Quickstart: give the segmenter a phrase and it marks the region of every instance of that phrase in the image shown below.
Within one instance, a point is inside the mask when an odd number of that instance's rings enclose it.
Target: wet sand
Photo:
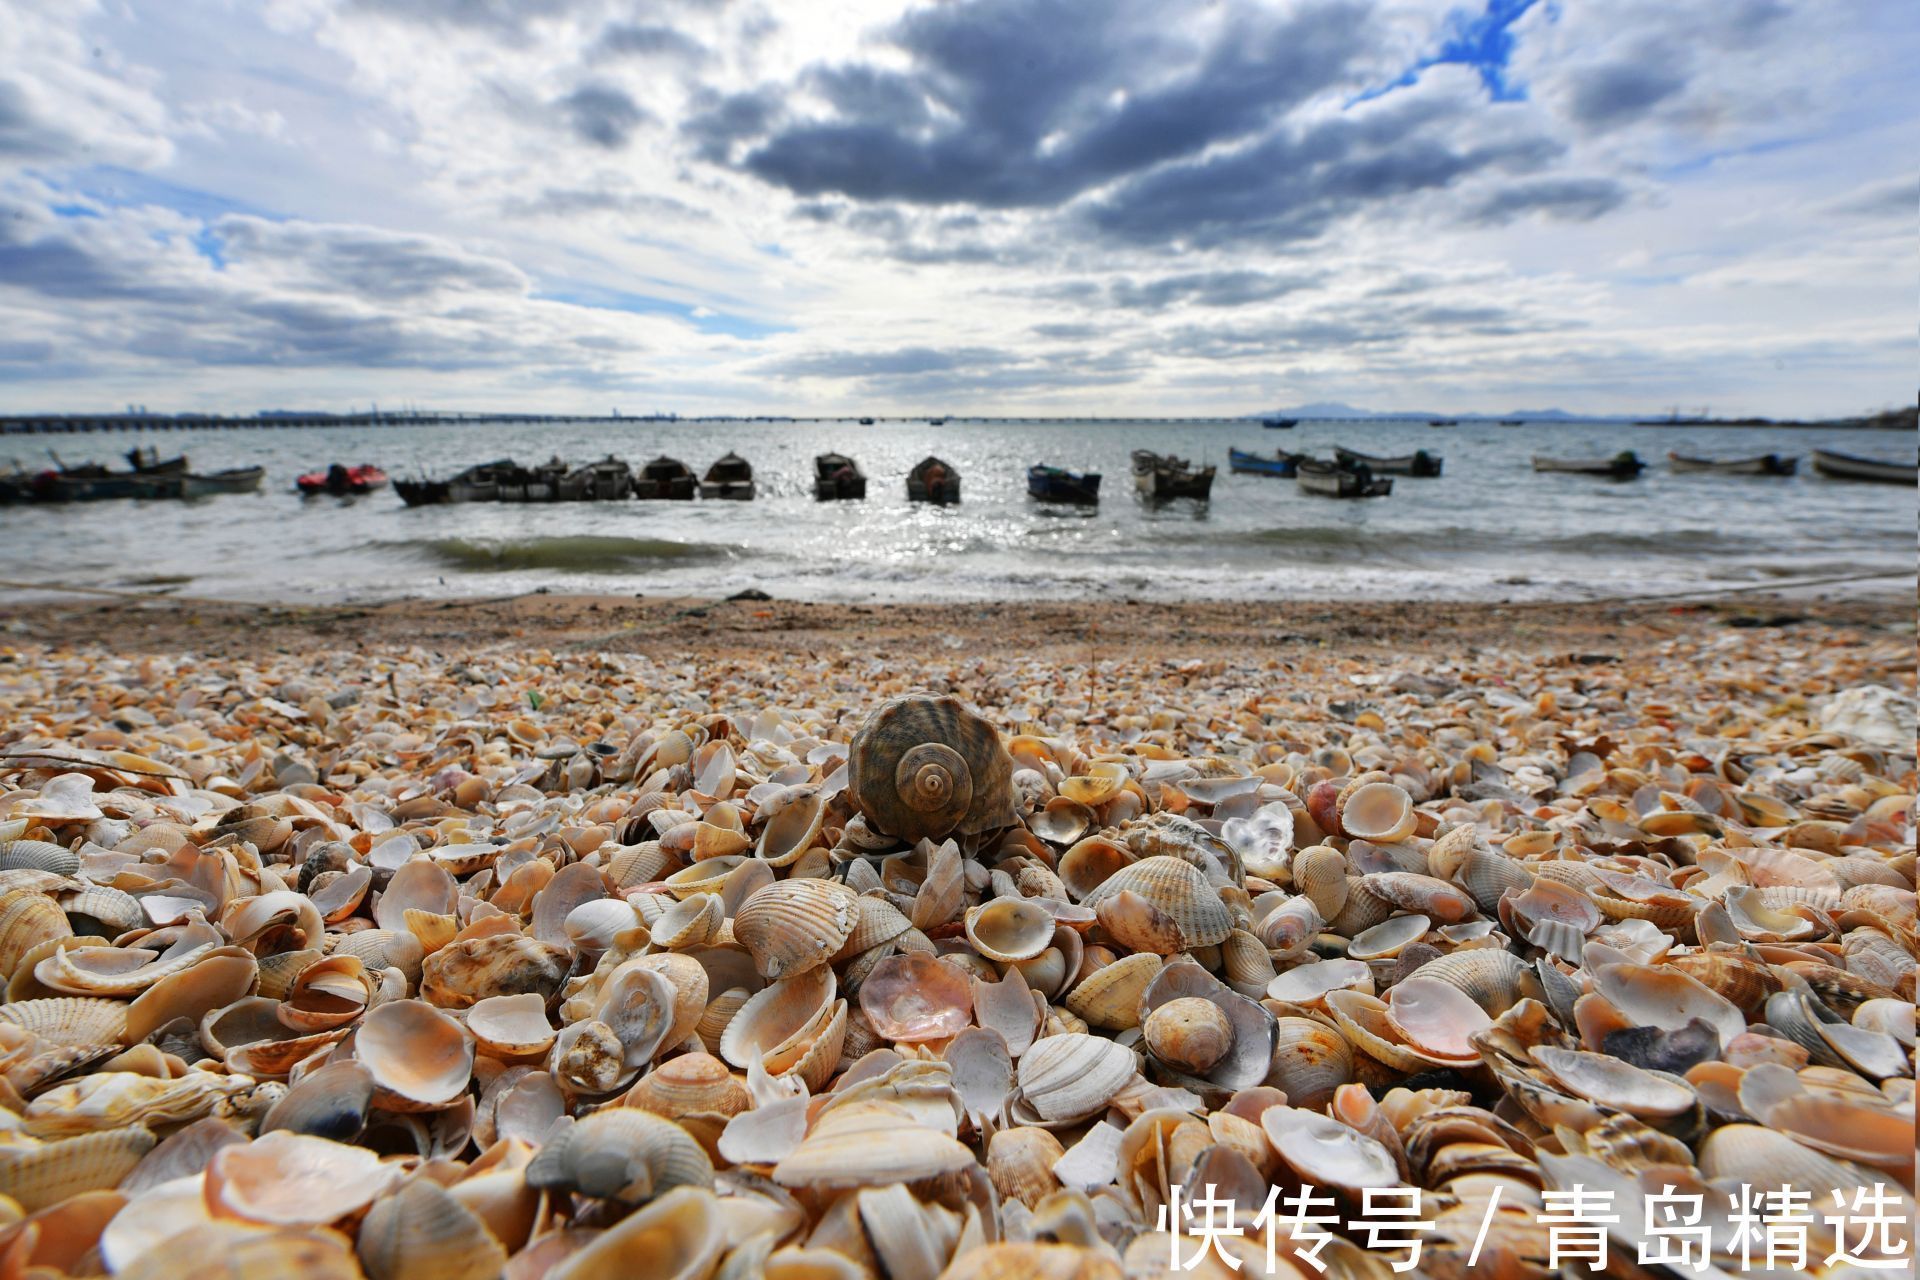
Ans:
[[[687,655],[744,659],[788,656],[1015,655],[1081,663],[1140,653],[1179,658],[1421,655],[1464,659],[1486,649],[1599,664],[1650,642],[1722,631],[1845,633],[1867,640],[1914,634],[1914,601],[1897,595],[1816,600],[1758,595],[1632,602],[1503,604],[1408,602],[914,604],[890,606],[539,593],[467,600],[420,600],[320,609],[201,600],[97,596],[0,607],[0,643],[126,654],[185,651],[231,657],[416,647],[445,656],[502,648],[633,653],[659,658]]]

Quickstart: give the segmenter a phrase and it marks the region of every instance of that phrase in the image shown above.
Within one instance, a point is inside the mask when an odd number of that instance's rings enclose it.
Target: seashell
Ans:
[[[1187,949],[1186,940],[1177,921],[1143,896],[1129,889],[1100,896],[1096,913],[1101,926],[1116,944],[1130,951],[1169,955],[1177,954]]]
[[[627,1065],[624,1046],[616,1032],[605,1023],[597,1020],[587,1020],[570,1024],[561,1030],[552,1049],[550,1071],[557,1083],[570,1095],[601,1096],[624,1087],[632,1081],[637,1071]]]
[[[137,899],[123,891],[104,886],[90,885],[84,889],[59,895],[58,902],[77,934],[84,936],[116,937],[146,924],[146,918]]]
[[[544,999],[537,994],[524,994],[488,997],[475,1002],[467,1012],[466,1025],[480,1053],[503,1059],[529,1058],[543,1054],[552,1044],[555,1034],[547,1019]]]
[[[1344,990],[1360,991],[1371,996],[1375,988],[1371,969],[1363,961],[1338,959],[1310,962],[1279,973],[1269,985],[1266,994],[1269,999],[1298,1005],[1311,1006],[1321,1003],[1329,992]]]
[[[1499,1016],[1525,995],[1530,976],[1528,965],[1507,951],[1491,948],[1477,948],[1455,952],[1427,962],[1413,971],[1416,976],[1444,982],[1462,992],[1490,1016]]]
[[[775,982],[752,996],[729,1022],[719,1042],[720,1057],[743,1070],[755,1063],[776,1074],[792,1064],[831,1015],[838,983],[831,969],[823,965]]]
[[[1123,1131],[1116,1154],[1120,1197],[1134,1219],[1147,1222],[1163,1217],[1173,1197],[1173,1188],[1214,1140],[1205,1123],[1176,1108],[1152,1108],[1139,1114]]]
[[[31,1033],[47,1044],[63,1046],[88,1046],[123,1042],[128,1006],[122,1002],[100,998],[62,996],[41,998],[0,1005],[0,1022],[17,1026]]]
[[[368,969],[376,971],[392,968],[397,969],[411,986],[419,984],[423,971],[424,950],[417,937],[410,932],[369,929],[350,933],[330,935],[329,954],[347,954],[357,956]]]
[[[28,952],[43,944],[73,936],[73,929],[65,914],[51,897],[32,891],[16,891],[0,899],[0,973],[11,975],[16,973]],[[142,953],[150,959],[152,953]]]
[[[764,824],[756,849],[756,856],[770,865],[778,867],[788,866],[819,841],[829,801],[820,787],[809,785],[787,787],[770,798],[759,807],[757,816]]]
[[[861,985],[859,993],[860,1008],[870,1025],[887,1041],[914,1042],[945,1039],[958,1034],[970,1021],[972,995],[968,975],[953,965],[927,953],[913,952],[893,956],[881,961]]]
[[[856,894],[846,886],[832,880],[790,879],[763,888],[747,899],[732,921],[734,938],[753,955],[759,974],[770,981],[790,976],[828,962],[848,939],[859,917]]]
[[[1012,764],[997,730],[958,698],[910,693],[888,701],[871,714],[851,740],[848,758],[848,791],[869,825],[875,830],[908,841],[977,837],[1014,824]]]
[[[0,1145],[0,1186],[25,1212],[36,1213],[84,1192],[115,1188],[155,1145],[155,1137],[146,1129],[131,1127],[96,1131],[36,1146]]]
[[[897,939],[913,927],[910,920],[883,897],[863,894],[856,901],[858,915],[853,930],[833,960],[838,963]]]
[[[1347,957],[1358,960],[1390,959],[1397,956],[1407,947],[1425,937],[1431,928],[1431,920],[1422,914],[1395,917],[1352,938],[1347,947]]]
[[[216,1212],[254,1222],[272,1225],[323,1225],[358,1212],[382,1194],[397,1173],[370,1150],[286,1131],[274,1131],[247,1143],[225,1147],[214,1154],[206,1169],[205,1197]]]
[[[1055,796],[1027,819],[1027,828],[1036,836],[1052,844],[1063,846],[1075,844],[1095,825],[1095,815],[1087,806],[1065,796]]]
[[[1388,989],[1385,1019],[1407,1045],[1430,1056],[1451,1061],[1474,1061],[1479,1055],[1469,1038],[1493,1025],[1487,1013],[1461,990],[1445,982],[1416,975]]]
[[[971,980],[970,989],[975,1019],[980,1027],[994,1031],[1002,1037],[1011,1056],[1018,1057],[1030,1046],[1039,1027],[1040,1014],[1027,983],[1017,967],[1010,967],[1000,982],[988,983],[976,977]]]
[[[750,1108],[753,1102],[746,1089],[721,1060],[707,1053],[691,1053],[668,1059],[658,1065],[630,1089],[623,1099],[624,1105],[652,1112],[670,1119],[686,1115],[708,1113],[731,1117]]]
[[[696,1027],[696,1033],[709,1050],[716,1050],[727,1027],[738,1012],[748,1001],[752,994],[746,987],[734,987],[722,992],[713,998],[703,1011]]]
[[[1825,1191],[1845,1192],[1884,1180],[1868,1168],[1816,1152],[1786,1134],[1755,1124],[1730,1124],[1711,1131],[1699,1147],[1698,1166],[1703,1176],[1714,1181],[1724,1180],[1753,1186],[1756,1190],[1789,1187],[1817,1187]]]
[[[450,1105],[466,1091],[473,1072],[474,1040],[456,1020],[421,1000],[395,1000],[371,1008],[357,1030],[353,1054],[367,1068],[378,1089],[379,1104],[391,1111],[432,1110]]]
[[[1323,997],[1324,1008],[1334,1019],[1345,1039],[1369,1058],[1404,1074],[1415,1074],[1434,1066],[1460,1066],[1457,1060],[1434,1058],[1404,1043],[1387,1020],[1385,1002],[1358,990],[1332,990]]]
[[[1333,1119],[1302,1108],[1282,1105],[1267,1108],[1260,1114],[1260,1124],[1279,1156],[1309,1185],[1353,1191],[1399,1185],[1398,1169],[1390,1152],[1378,1142]]]
[[[1082,905],[1098,910],[1102,903],[1122,893],[1134,893],[1171,919],[1179,932],[1182,951],[1222,943],[1233,928],[1232,917],[1219,893],[1208,881],[1205,873],[1191,863],[1172,856],[1156,855],[1131,864],[1114,873],[1082,900]]]
[[[988,1144],[986,1162],[989,1179],[1003,1201],[1018,1201],[1031,1209],[1048,1196],[1062,1188],[1053,1171],[1054,1165],[1065,1156],[1065,1149],[1057,1138],[1045,1128],[1020,1126],[995,1132]]]
[[[420,970],[420,994],[426,1001],[443,1008],[464,1009],[489,996],[532,993],[550,1000],[558,991],[569,969],[569,957],[565,949],[514,933],[496,933],[456,940],[425,958]]]
[[[1064,886],[1075,901],[1081,901],[1114,873],[1136,860],[1131,850],[1102,834],[1094,834],[1078,841],[1059,856],[1056,871]]]
[[[1166,1002],[1149,1014],[1141,1025],[1147,1045],[1156,1058],[1188,1074],[1203,1076],[1224,1058],[1233,1045],[1233,1028],[1225,1013],[1212,1001],[1198,997],[1183,997]]]
[[[1366,891],[1405,911],[1423,914],[1442,924],[1451,924],[1471,918],[1477,912],[1473,901],[1463,890],[1438,878],[1411,872],[1375,872],[1361,879]]]
[[[708,945],[718,937],[726,918],[724,903],[718,893],[696,893],[672,902],[650,924],[651,939],[656,946],[672,950]]]
[[[1353,1079],[1353,1049],[1342,1034],[1318,1021],[1300,1017],[1277,1018],[1275,1047],[1267,1081],[1283,1092],[1289,1101],[1313,1111],[1325,1106],[1339,1087]]]
[[[1272,956],[1258,938],[1244,930],[1235,929],[1221,946],[1221,972],[1228,985],[1241,994],[1256,998],[1264,996],[1276,973]]]
[[[126,1071],[100,1070],[54,1086],[37,1094],[24,1110],[25,1132],[38,1138],[59,1137],[101,1129],[134,1126],[154,1128],[191,1122],[223,1106],[238,1110],[237,1098],[252,1091],[254,1082],[246,1077],[225,1076],[206,1071],[189,1071],[177,1078],[149,1076]]]
[[[679,1187],[711,1188],[713,1180],[711,1161],[697,1142],[679,1124],[641,1109],[618,1107],[598,1111],[552,1133],[525,1168],[526,1183],[534,1189],[575,1192],[637,1205]]]
[[[1718,1032],[1704,1020],[1695,1018],[1678,1030],[1666,1030],[1655,1027],[1632,1027],[1607,1032],[1602,1038],[1601,1048],[1605,1053],[1637,1067],[1670,1074],[1683,1075],[1695,1065],[1718,1058],[1721,1048]]]
[[[356,1233],[356,1251],[371,1280],[460,1280],[469,1276],[497,1274],[505,1268],[506,1253],[480,1218],[430,1178],[420,1177],[406,1182],[397,1191],[376,1201],[363,1218]]]
[[[1594,990],[1635,1025],[1659,1027],[1671,1031],[1681,1030],[1692,1018],[1701,1018],[1715,1028],[1723,1045],[1746,1030],[1746,1021],[1735,1006],[1681,971],[1665,967],[1650,968],[1628,964],[1605,964],[1593,973]]]
[[[1358,838],[1381,844],[1393,844],[1407,839],[1414,834],[1417,823],[1413,800],[1405,789],[1392,782],[1375,781],[1347,787],[1338,798],[1338,822],[1349,838]]]
[[[1295,825],[1292,810],[1285,802],[1274,802],[1262,806],[1247,817],[1229,819],[1222,824],[1221,835],[1239,853],[1245,873],[1276,881],[1289,873]]]
[[[772,1176],[782,1186],[821,1188],[873,1186],[929,1178],[957,1172],[975,1163],[971,1152],[947,1134],[915,1123],[913,1113],[900,1105],[875,1100],[844,1104],[823,1113],[795,1151],[775,1165]]]
[[[334,1061],[306,1074],[267,1110],[259,1125],[260,1134],[282,1130],[349,1144],[362,1134],[376,1089],[374,1077],[364,1064],[350,1059]]]
[[[638,1276],[668,1280],[699,1280],[712,1274],[729,1241],[718,1199],[703,1186],[681,1186],[665,1193],[605,1231],[545,1273],[554,1280],[626,1280]]]
[[[1510,852],[1501,852],[1476,844],[1464,850],[1452,879],[1468,892],[1482,912],[1491,914],[1495,912],[1501,899],[1510,891],[1517,895],[1525,892],[1533,884],[1534,874]]]
[[[1106,1105],[1137,1072],[1133,1053],[1115,1042],[1080,1033],[1049,1036],[1036,1042],[1021,1058],[1017,1078],[1020,1097],[1045,1121],[1072,1121],[1091,1115]]]
[[[966,916],[966,935],[978,953],[990,960],[1003,964],[1032,958],[1045,949],[1054,937],[1054,918],[1044,907],[1027,898],[997,898],[969,911]]]
[[[1554,1081],[1570,1093],[1598,1104],[1649,1120],[1662,1120],[1677,1116],[1697,1105],[1694,1091],[1677,1077],[1654,1073],[1609,1056],[1538,1045],[1529,1051],[1533,1060],[1550,1074]]]
[[[60,845],[47,841],[27,839],[0,839],[0,872],[23,870],[41,871],[64,878],[71,878],[78,875],[80,867],[79,855]]]
[[[1314,845],[1296,852],[1291,863],[1291,874],[1295,890],[1310,899],[1324,921],[1337,918],[1345,907],[1348,894],[1348,868],[1345,854],[1326,845]]]
[[[946,1274],[957,1280],[1122,1280],[1121,1264],[1104,1254],[1068,1244],[1002,1243],[977,1245],[956,1254]]]

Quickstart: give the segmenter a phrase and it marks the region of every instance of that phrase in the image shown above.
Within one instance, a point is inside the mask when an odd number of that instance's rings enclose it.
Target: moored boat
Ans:
[[[750,500],[755,496],[755,482],[751,465],[737,454],[729,452],[713,463],[700,482],[700,493],[703,499]]]
[[[256,465],[251,467],[230,468],[207,474],[187,473],[177,478],[179,497],[190,498],[258,491],[265,474],[265,467]]]
[[[456,503],[493,501],[499,499],[502,484],[512,485],[520,483],[525,470],[510,459],[500,459],[464,469],[446,482],[447,494],[443,500]]]
[[[1428,420],[1428,426],[1438,428],[1455,427],[1459,425],[1459,420],[1451,418],[1435,418]]]
[[[128,499],[179,497],[181,476],[168,473],[153,475],[130,472],[109,472],[101,467],[43,472],[33,480],[33,495],[37,500],[60,503]]]
[[[609,456],[600,461],[574,468],[560,479],[557,497],[565,501],[589,501],[625,499],[631,491],[633,482],[631,467],[622,460]]]
[[[873,425],[875,420],[870,417],[862,417],[858,419],[858,425],[868,426]]]
[[[1290,429],[1296,426],[1300,419],[1287,417],[1262,418],[1262,426],[1266,429]]]
[[[848,456],[830,452],[815,456],[816,472],[815,495],[818,500],[860,500],[866,497],[866,478],[856,462]]]
[[[1303,491],[1321,496],[1340,498],[1356,498],[1386,496],[1391,493],[1393,481],[1389,478],[1376,476],[1364,465],[1352,465],[1304,457],[1297,463],[1296,484]]]
[[[907,495],[910,502],[928,502],[938,505],[958,504],[961,494],[961,476],[957,470],[938,457],[930,455],[910,470],[907,479]]]
[[[1337,446],[1334,450],[1336,460],[1343,464],[1354,467],[1364,466],[1376,475],[1397,475],[1413,477],[1434,478],[1442,474],[1443,458],[1422,448],[1408,455],[1386,456],[1369,455]]]
[[[1160,455],[1148,450],[1135,450],[1132,454],[1132,464],[1136,487],[1141,494],[1155,500],[1183,498],[1208,500],[1216,468],[1211,465],[1196,469],[1186,460],[1170,455]]]
[[[1592,475],[1616,479],[1635,479],[1647,465],[1631,450],[1625,450],[1609,458],[1554,458],[1536,455],[1532,459],[1533,468],[1536,472]]]
[[[1289,478],[1295,475],[1297,462],[1303,455],[1279,449],[1273,457],[1233,448],[1229,448],[1230,471],[1237,473],[1255,474]]]
[[[1027,473],[1029,495],[1042,501],[1092,506],[1098,504],[1098,493],[1101,477],[1100,473],[1075,473],[1063,468],[1042,464],[1034,464]]]
[[[1670,450],[1667,455],[1671,469],[1676,472],[1714,472],[1724,474],[1783,477],[1795,475],[1799,461],[1795,456],[1772,453],[1743,458],[1718,459],[1684,455]]]
[[[302,494],[321,494],[348,495],[368,492],[385,486],[388,481],[387,472],[371,464],[348,466],[335,462],[323,470],[305,473],[296,478],[296,487]]]
[[[1832,479],[1915,485],[1917,469],[1916,461],[1902,462],[1868,458],[1827,449],[1813,449],[1812,454],[1813,469],[1821,475]]]
[[[185,454],[161,459],[156,448],[150,447],[137,447],[128,451],[126,455],[131,469],[136,473],[150,475],[184,474],[188,468],[188,460]]]
[[[691,500],[695,495],[698,480],[685,462],[663,455],[643,465],[633,485],[634,498],[645,500]]]
[[[416,478],[394,480],[394,490],[408,507],[445,504],[452,501],[450,481]]]

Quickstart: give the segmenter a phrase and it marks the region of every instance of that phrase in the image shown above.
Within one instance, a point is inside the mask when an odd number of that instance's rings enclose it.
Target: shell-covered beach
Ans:
[[[115,600],[12,609],[0,625],[0,1268],[23,1276],[683,1277],[1387,1276],[1410,1255],[1361,1227],[1397,1191],[1419,1190],[1417,1275],[1557,1273],[1544,1208],[1576,1184],[1614,1197],[1613,1274],[1769,1273],[1736,1229],[1741,1189],[1811,1191],[1806,1261],[1773,1274],[1910,1274],[1914,1175],[1914,639],[1910,599],[1577,605],[834,606],[537,596],[317,610]],[[1703,1198],[1701,1267],[1665,1272],[1632,1261],[1652,1237],[1640,1203],[1664,1189]],[[1893,1243],[1821,1216],[1875,1193]],[[1205,1187],[1222,1205],[1206,1224],[1179,1215]],[[1329,1197],[1322,1245],[1297,1196]]]

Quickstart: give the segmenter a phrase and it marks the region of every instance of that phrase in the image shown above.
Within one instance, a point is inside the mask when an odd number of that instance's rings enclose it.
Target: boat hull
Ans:
[[[1334,451],[1337,460],[1347,466],[1364,466],[1377,475],[1389,475],[1428,478],[1437,478],[1442,474],[1443,458],[1420,449],[1411,455],[1383,457],[1368,455],[1337,446]]]
[[[700,495],[703,499],[744,501],[753,499],[756,495],[756,487],[754,481],[744,481],[712,482],[703,481],[699,486]]]
[[[1292,457],[1269,457],[1230,448],[1229,453],[1230,470],[1235,473],[1265,475],[1286,478],[1296,475],[1297,465]]]
[[[1739,459],[1714,459],[1693,457],[1670,451],[1667,455],[1671,469],[1676,472],[1706,472],[1734,475],[1786,477],[1797,472],[1798,458],[1771,454]]]
[[[1209,466],[1195,470],[1182,460],[1140,450],[1133,453],[1133,474],[1137,491],[1143,496],[1154,501],[1185,499],[1204,501],[1209,499],[1216,468]]]
[[[635,482],[632,495],[638,500],[663,500],[688,501],[695,497],[697,482],[691,477],[664,480],[642,479]]]
[[[1558,459],[1535,456],[1532,460],[1533,469],[1540,473],[1576,474],[1621,480],[1636,479],[1647,465],[1635,456],[1626,455],[1607,459]]]
[[[1813,469],[1824,477],[1840,480],[1878,483],[1901,484],[1913,486],[1920,471],[1914,463],[1902,463],[1861,457],[1829,450],[1816,450],[1812,454]]]
[[[187,498],[254,492],[258,491],[265,474],[265,467],[256,466],[247,468],[235,468],[205,475],[186,474],[180,478],[180,496]]]
[[[923,502],[941,506],[958,504],[961,499],[961,474],[938,457],[929,456],[910,471],[906,483],[907,495],[910,502]],[[935,468],[939,469],[939,478],[930,484],[927,473]]]
[[[394,482],[394,489],[406,506],[411,507],[447,504],[452,500],[449,483],[443,481],[421,480],[398,480]]]
[[[1101,475],[1095,473],[1077,474],[1058,469],[1035,467],[1028,472],[1028,492],[1031,497],[1044,502],[1087,506],[1098,505]]]
[[[1302,466],[1296,473],[1296,484],[1304,492],[1318,496],[1349,499],[1387,496],[1391,494],[1393,482],[1390,478],[1368,476],[1361,472],[1343,467],[1324,466],[1311,468]]]

